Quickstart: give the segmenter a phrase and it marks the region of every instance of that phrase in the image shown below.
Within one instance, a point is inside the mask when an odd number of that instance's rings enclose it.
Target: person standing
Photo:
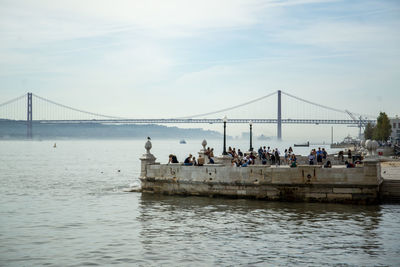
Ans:
[[[260,161],[262,158],[263,150],[261,146],[260,147],[258,150],[258,154]]]
[[[322,148],[322,152],[323,162],[325,163],[327,159],[327,155],[328,155],[326,150],[324,149],[326,148]]]
[[[288,151],[289,150],[285,149],[284,154],[285,161],[285,165],[289,164],[288,163],[288,159],[289,161],[288,157],[289,157]]]
[[[309,163],[309,165],[314,165],[315,158],[313,152],[314,151],[311,151],[308,157]]]
[[[275,152],[275,156],[276,166],[280,165],[280,153],[278,149],[276,147]]]
[[[348,149],[348,161],[351,162],[352,162],[352,153],[350,149]]]
[[[317,153],[316,151],[317,159],[317,163],[318,165],[322,165],[322,159],[323,155],[320,147],[319,146]]]

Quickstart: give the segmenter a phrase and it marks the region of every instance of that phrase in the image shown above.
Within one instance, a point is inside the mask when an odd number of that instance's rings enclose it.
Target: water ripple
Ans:
[[[82,266],[87,265],[116,266],[250,266],[400,266],[400,207],[396,205],[366,206],[338,205],[333,204],[268,202],[251,200],[161,196],[136,193],[126,193],[121,190],[132,183],[136,183],[140,167],[138,159],[143,152],[143,142],[129,141],[64,141],[59,141],[56,152],[52,147],[55,142],[31,142],[27,147],[25,142],[1,142],[0,165],[0,266]],[[165,147],[157,154],[167,156],[171,146],[166,142],[156,147]]]

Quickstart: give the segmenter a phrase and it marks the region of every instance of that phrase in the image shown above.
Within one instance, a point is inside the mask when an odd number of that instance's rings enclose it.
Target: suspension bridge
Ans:
[[[245,123],[276,124],[277,128],[277,138],[282,139],[282,124],[328,124],[332,125],[336,124],[347,125],[351,127],[358,127],[361,132],[367,123],[375,124],[376,120],[369,116],[331,107],[317,103],[301,98],[280,90],[278,90],[269,94],[244,103],[205,113],[189,115],[185,117],[152,119],[140,118],[129,118],[106,115],[87,111],[59,103],[37,95],[30,92],[23,95],[0,104],[0,121],[22,121],[26,123],[27,138],[32,138],[33,134],[33,122],[38,123],[100,123],[105,124],[109,123],[130,124],[189,124],[193,123],[202,124],[207,124],[222,123],[223,119],[216,115],[232,113],[227,120],[228,123],[238,124]],[[304,112],[306,109],[297,108],[290,114],[282,107],[293,107],[295,102],[314,108],[311,112]],[[276,98],[276,114],[272,113],[272,103],[263,104],[263,101],[270,100],[274,95]],[[259,110],[265,108],[266,106],[267,110]],[[328,117],[327,112],[331,114]],[[285,101],[281,100],[285,97]]]

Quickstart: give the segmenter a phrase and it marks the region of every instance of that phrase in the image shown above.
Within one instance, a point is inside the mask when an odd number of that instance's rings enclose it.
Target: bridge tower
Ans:
[[[28,93],[27,96],[27,137],[28,139],[32,139],[32,93]]]
[[[281,90],[279,90],[277,91],[278,99],[278,103],[277,108],[278,106],[277,115],[277,136],[278,140],[281,140],[282,138],[282,127],[281,110]]]

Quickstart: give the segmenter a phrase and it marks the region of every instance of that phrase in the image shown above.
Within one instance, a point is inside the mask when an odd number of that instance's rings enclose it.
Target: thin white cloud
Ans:
[[[373,101],[377,94],[395,96],[385,99],[388,104],[383,107],[394,112],[399,83],[399,17],[393,15],[393,7],[391,3],[376,1],[359,2],[306,0],[290,1],[233,0],[211,1],[93,1],[10,1],[2,0],[0,7],[0,90],[6,87],[17,88],[15,93],[8,89],[9,96],[2,93],[1,98],[5,101],[21,94],[29,88],[38,88],[37,93],[59,102],[72,103],[78,108],[111,115],[139,117],[184,116],[190,113],[201,113],[246,101],[278,89],[291,89],[291,93],[315,101],[323,101],[332,106],[359,109],[380,109]],[[319,95],[329,96],[321,99]],[[362,94],[362,99],[355,101]]]
[[[373,48],[376,50],[380,50],[384,47],[399,50],[397,45],[400,41],[400,37],[397,33],[397,26],[387,28],[385,25],[373,25],[350,22],[323,22],[318,24],[304,25],[295,29],[291,29],[284,31],[275,32],[274,37],[277,42],[282,42],[292,44],[308,45],[328,48],[341,51],[351,50],[352,51],[367,48]]]
[[[60,3],[59,1],[37,1],[33,2],[13,1],[2,3],[0,25],[3,40],[30,42],[44,42],[106,35],[123,31],[154,31],[158,34],[192,34],[197,30],[209,28],[240,27],[256,23],[254,16],[255,10],[245,1],[202,1],[198,2],[188,1],[93,1],[80,1],[72,0]]]

